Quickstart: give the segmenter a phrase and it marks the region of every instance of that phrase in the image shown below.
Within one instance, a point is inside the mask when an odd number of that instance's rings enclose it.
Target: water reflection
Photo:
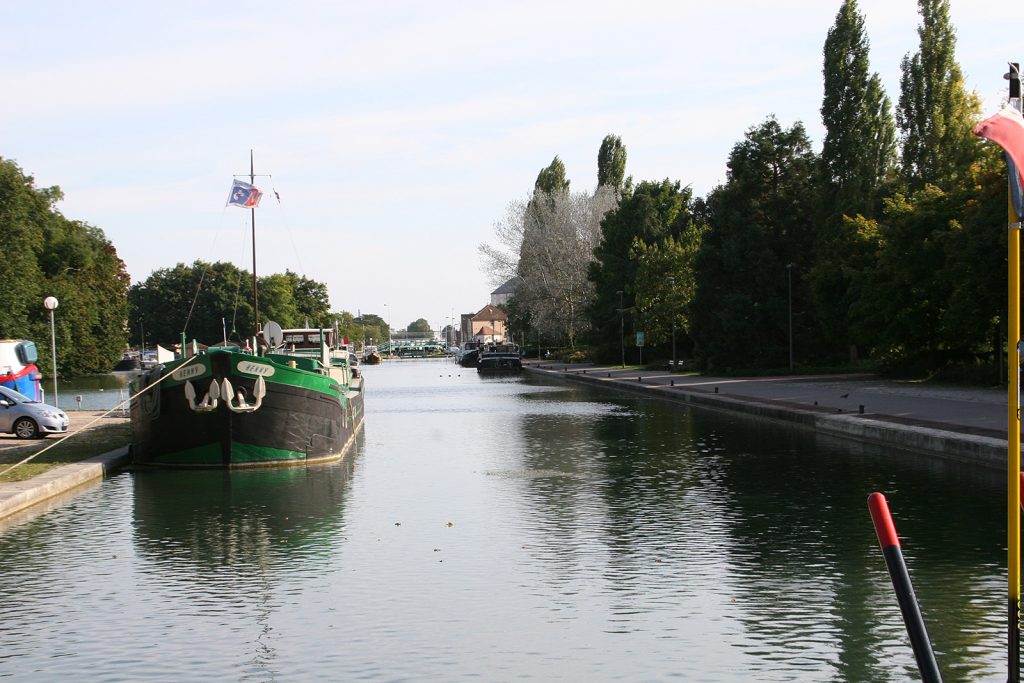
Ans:
[[[150,470],[134,472],[133,516],[134,541],[140,555],[159,565],[162,571],[174,571],[177,575],[211,577],[223,574],[234,580],[250,576],[253,569],[274,573],[317,570],[328,562],[344,533],[344,501],[359,449],[359,443],[342,462],[306,468],[277,468],[230,471],[172,471]]]
[[[351,459],[329,468],[243,472],[143,472],[119,475],[55,510],[0,533],[1,677],[36,672],[39,680],[79,680],[85,670],[107,680],[511,680],[896,681],[913,679],[913,660],[866,508],[868,492],[887,493],[945,681],[996,679],[1003,664],[1005,597],[1003,484],[999,475],[794,431],[573,384],[544,384],[529,375],[513,381],[486,381],[441,364],[396,362],[368,368],[366,431]],[[131,648],[110,634],[131,634]]]
[[[997,647],[1002,637],[998,568],[1005,553],[997,527],[979,531],[977,519],[999,519],[1002,500],[989,494],[998,475],[964,467],[954,506],[942,487],[955,465],[863,445],[851,450],[848,444],[809,433],[722,416],[699,415],[639,399],[598,397],[582,389],[566,388],[559,412],[532,415],[521,423],[523,470],[551,475],[523,478],[523,495],[533,517],[534,561],[549,566],[544,575],[556,600],[571,605],[582,589],[606,594],[612,614],[607,629],[625,634],[646,628],[658,610],[682,610],[690,623],[676,638],[690,639],[697,623],[706,648],[725,658],[739,654],[746,674],[774,678],[798,672],[812,680],[883,681],[915,676],[916,668],[866,509],[867,493],[882,489],[890,498],[926,619],[946,676],[970,679],[995,672],[978,661],[977,652]],[[989,568],[978,581],[979,566]]]

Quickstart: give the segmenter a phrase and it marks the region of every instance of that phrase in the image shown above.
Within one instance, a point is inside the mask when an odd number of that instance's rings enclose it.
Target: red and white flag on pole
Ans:
[[[1020,169],[1024,169],[1024,116],[1013,106],[1006,104],[998,113],[982,121],[973,128],[973,134],[998,143],[1006,151],[1013,205],[1019,221],[1024,211],[1024,193],[1021,186]]]

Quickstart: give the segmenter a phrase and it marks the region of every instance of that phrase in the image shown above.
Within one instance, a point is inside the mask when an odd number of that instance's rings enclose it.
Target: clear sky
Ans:
[[[125,262],[134,283],[175,263],[225,259],[251,269],[247,211],[224,207],[233,174],[248,173],[250,148],[255,153],[257,185],[268,192],[257,214],[258,272],[293,270],[328,285],[333,309],[378,314],[399,328],[422,316],[437,330],[450,316],[483,308],[497,284],[482,268],[476,245],[489,241],[509,202],[527,197],[539,170],[559,154],[575,190],[594,189],[598,146],[607,133],[620,135],[628,151],[627,173],[638,181],[672,178],[703,195],[726,179],[726,156],[747,130],[773,112],[785,127],[800,119],[820,150],[821,50],[840,0],[605,2],[598,1],[454,2],[137,2],[0,0],[0,156],[13,160],[41,186],[59,185],[65,193],[60,212],[103,229]],[[969,87],[984,97],[986,113],[995,112],[1005,95],[1006,61],[1024,61],[1024,4],[992,0],[951,0],[951,15],[958,34],[957,55]],[[912,0],[862,0],[873,64],[896,102],[901,58],[917,49],[917,4]]]

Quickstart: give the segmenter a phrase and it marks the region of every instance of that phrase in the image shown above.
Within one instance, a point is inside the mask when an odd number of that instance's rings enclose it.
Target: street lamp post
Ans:
[[[55,338],[54,309],[58,308],[59,302],[55,297],[49,296],[44,301],[44,306],[50,313],[52,366],[54,390],[54,400],[53,405],[58,408],[57,371]]]
[[[789,341],[789,368],[792,370],[794,366],[793,353],[793,336],[792,313],[792,273],[793,263],[788,263],[786,267],[787,269],[788,297],[788,319]]]
[[[386,302],[385,304],[388,314],[388,345],[389,347],[388,352],[389,356],[393,356],[393,344],[391,328],[391,314],[389,305]]]
[[[621,365],[625,369],[624,333],[624,320],[623,297],[623,290],[618,290],[617,293],[619,297],[620,329],[620,337]]]
[[[673,371],[677,368],[676,345],[675,304],[675,278],[671,276],[666,279],[671,291],[670,309],[671,321],[671,327],[672,331],[671,335],[672,345],[672,367]]]

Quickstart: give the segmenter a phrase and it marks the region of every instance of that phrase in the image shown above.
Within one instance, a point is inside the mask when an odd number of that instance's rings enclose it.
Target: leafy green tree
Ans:
[[[316,323],[311,323],[314,327],[337,328],[338,333],[337,342],[342,344],[346,340],[349,345],[357,349],[362,347],[365,342],[363,341],[365,329],[356,316],[347,311],[328,314],[326,319]]]
[[[950,22],[948,0],[917,0],[922,21],[918,29],[920,40],[919,52],[906,55],[902,61],[901,91],[896,119],[901,133],[903,175],[911,191],[921,190],[926,184],[933,184],[946,191],[952,190],[978,158],[980,144],[970,132],[980,110],[979,97],[966,91],[961,69],[955,59],[955,32]]]
[[[0,223],[3,227],[4,241],[4,256],[0,261],[0,279],[4,284],[0,289],[0,338],[33,338],[41,331],[43,299],[47,296],[41,287],[43,278],[37,259],[38,250],[43,241],[43,224],[52,219],[51,206],[60,197],[58,188],[36,189],[32,176],[26,176],[14,162],[0,158]]]
[[[215,343],[227,335],[228,341],[241,342],[256,335],[250,273],[226,262],[209,263],[198,260],[189,266],[182,264],[155,271],[144,281],[131,287],[128,293],[129,325],[133,338],[144,329],[148,341],[168,346],[178,343],[183,332],[188,340],[195,339],[204,343]],[[330,312],[326,285],[287,271],[283,274],[269,274],[258,278],[261,326],[271,319],[285,328],[302,327],[306,325],[328,327],[333,326],[334,318]]]
[[[420,318],[408,325],[407,328],[408,336],[416,338],[433,338],[433,332],[428,321],[426,319]]]
[[[569,191],[570,182],[566,177],[566,170],[564,164],[558,156],[556,155],[550,165],[540,171],[535,182],[535,191],[548,195],[552,195]]]
[[[58,363],[61,375],[76,375],[109,371],[123,354],[127,339],[125,324],[127,313],[126,293],[129,285],[129,277],[121,260],[99,229],[59,217],[47,225],[43,247],[45,256],[40,262],[46,282],[45,289],[58,298],[60,303],[55,317]]]
[[[818,348],[818,327],[802,275],[813,261],[815,210],[818,200],[816,180],[817,160],[801,123],[784,130],[773,116],[748,131],[745,139],[734,147],[729,157],[727,184],[715,189],[708,199],[709,228],[703,238],[697,260],[697,288],[690,311],[692,331],[699,357],[711,368],[781,366],[787,363],[788,337],[789,282],[793,284],[794,339],[799,341],[804,358]]]
[[[882,245],[878,221],[858,214],[854,217],[844,216],[824,222],[815,257],[815,263],[807,277],[814,308],[821,324],[824,343],[822,350],[829,361],[847,359],[852,362],[859,360],[859,350],[863,347],[871,348],[873,340],[859,323],[855,315],[859,302],[869,296],[871,274],[875,270]]]
[[[286,270],[285,275],[291,283],[293,301],[298,314],[304,321],[308,319],[312,326],[330,327],[332,321],[330,310],[330,299],[326,284],[305,277]]]
[[[226,331],[229,341],[239,342],[253,336],[255,329],[250,283],[251,275],[230,263],[223,262],[209,263],[197,260],[190,266],[180,263],[173,267],[156,270],[144,281],[131,286],[128,295],[130,309],[129,328],[133,333],[144,328],[148,340],[169,347],[180,342],[181,333],[185,333],[187,340],[196,339],[204,343],[215,343],[221,340]]]
[[[876,267],[869,271],[858,301],[851,311],[862,338],[873,340],[873,357],[891,369],[913,373],[932,372],[951,365],[973,365],[981,358],[989,359],[1000,344],[993,342],[1001,325],[1005,331],[1005,231],[999,228],[1006,223],[1005,168],[1001,156],[991,149],[982,162],[968,170],[964,183],[948,193],[931,184],[910,195],[898,194],[886,202],[886,211],[879,228],[882,247]]]
[[[350,335],[350,338],[359,339],[364,343],[370,345],[378,345],[387,339],[388,326],[386,321],[380,316],[375,314],[368,313],[361,314],[354,319],[354,323],[358,326],[359,330],[354,336]]]
[[[635,297],[638,316],[643,321],[643,327],[648,343],[654,345],[671,340],[672,331],[675,330],[678,344],[689,332],[688,308],[696,290],[695,262],[703,230],[696,223],[691,223],[679,239],[670,236],[659,242],[649,245],[638,239],[634,241],[632,256],[638,266],[635,284]]]
[[[508,327],[510,331],[517,331],[518,339],[522,341],[523,348],[530,344],[537,343],[539,328],[535,323],[533,313],[527,302],[524,303],[522,295],[518,290],[502,308],[508,316]]]
[[[623,188],[627,155],[627,151],[619,136],[609,134],[603,140],[598,153],[598,187],[607,187],[618,191]]]
[[[276,322],[286,329],[306,327],[308,322],[310,326],[315,326],[315,321],[306,319],[302,314],[296,304],[295,295],[297,279],[292,273],[285,274],[272,274],[260,277],[258,281],[260,310],[260,324],[264,325],[269,321]]]
[[[821,112],[826,131],[821,158],[822,176],[820,231],[807,280],[825,339],[824,352],[838,361],[848,350],[852,359],[857,358],[857,347],[868,340],[854,336],[850,310],[861,295],[865,274],[873,269],[879,248],[877,224],[873,219],[879,215],[886,186],[891,183],[895,160],[895,127],[890,111],[890,104],[877,74],[869,74],[868,45],[863,19],[855,0],[844,0],[824,45],[824,93]]]
[[[884,181],[895,165],[895,126],[891,113],[891,104],[877,73],[869,73],[869,43],[865,30],[863,15],[859,12],[856,0],[844,0],[824,44],[824,92],[821,113],[826,132],[821,156],[824,182],[827,188],[825,214],[829,219],[860,214],[870,217],[875,216],[880,205],[879,193]]]
[[[4,226],[5,257],[0,260],[0,273],[5,285],[0,291],[0,337],[32,338],[41,348],[39,365],[45,375],[52,372],[50,354],[44,350],[50,345],[49,315],[41,303],[46,296],[55,296],[60,303],[54,317],[58,368],[62,376],[109,371],[123,351],[126,340],[125,332],[127,273],[114,248],[99,229],[64,217],[53,206],[63,197],[59,187],[36,188],[32,177],[26,176],[13,161],[0,159],[0,225]]]
[[[600,357],[610,359],[619,357],[620,322],[620,306],[630,312],[625,319],[628,335],[640,327],[634,328],[636,309],[636,281],[639,268],[637,243],[648,245],[658,244],[671,237],[678,242],[688,243],[686,236],[694,229],[692,190],[688,187],[681,187],[679,182],[666,179],[662,181],[644,181],[622,196],[616,208],[608,212],[601,224],[601,234],[588,275],[595,288],[595,296],[588,312],[592,328],[594,347]]]

